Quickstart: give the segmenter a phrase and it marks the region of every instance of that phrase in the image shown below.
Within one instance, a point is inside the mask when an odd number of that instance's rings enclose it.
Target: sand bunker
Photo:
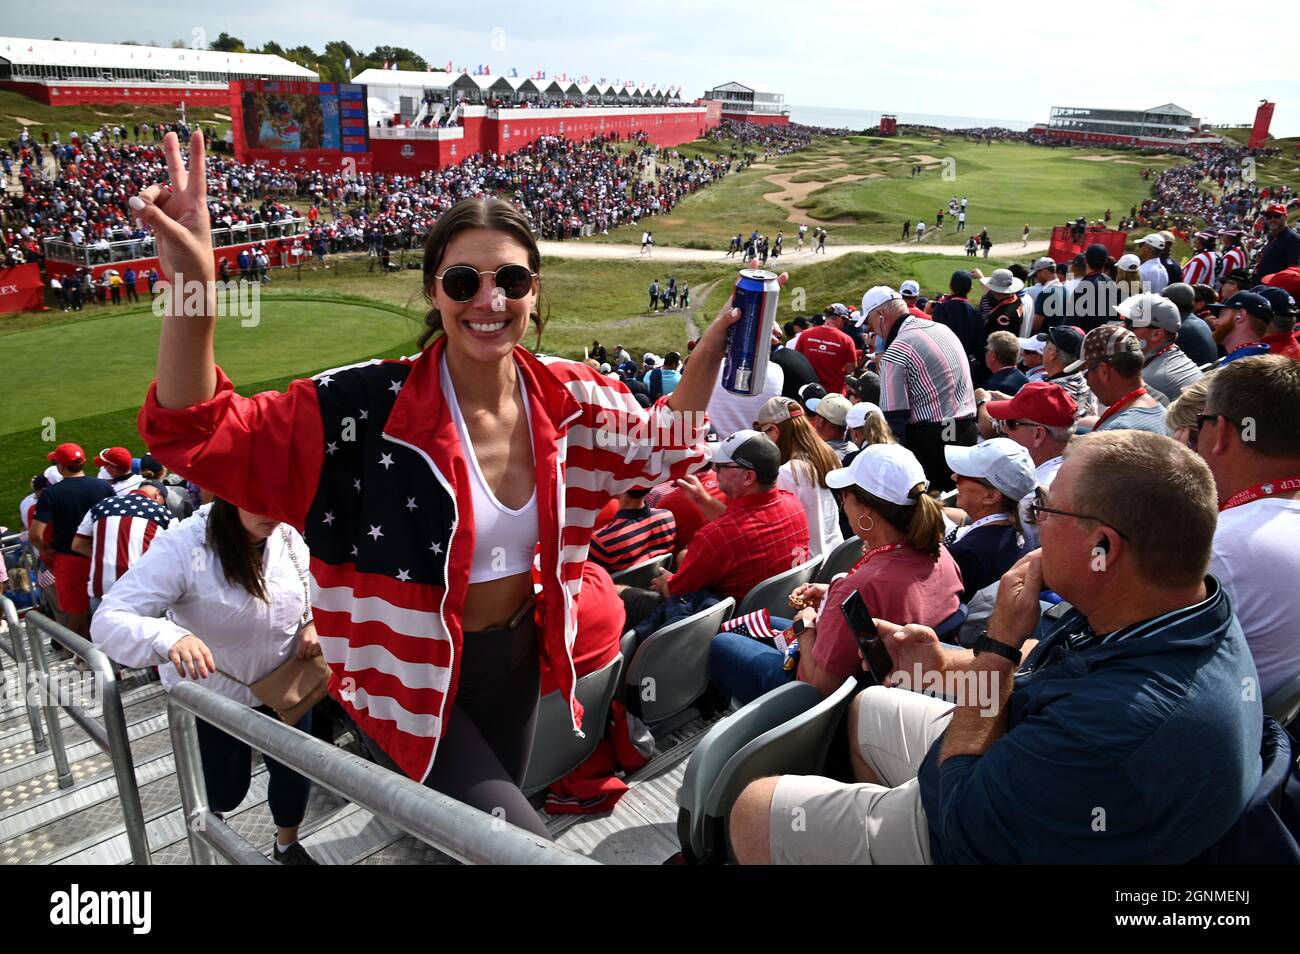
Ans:
[[[923,155],[918,155],[912,156],[912,160],[920,164],[925,165],[940,164],[943,160],[932,156],[921,154]]]
[[[215,118],[222,120],[230,121],[232,116],[219,112],[215,112],[214,115]]]
[[[891,162],[902,161],[902,157],[898,156],[881,156],[867,159],[866,161],[875,162]]]
[[[789,206],[786,220],[792,223],[798,223],[808,218],[816,218],[805,212],[801,218],[797,216],[793,205],[806,198],[814,192],[828,186],[867,179],[884,177],[882,173],[858,174],[848,174],[840,176],[828,182],[811,181],[794,183],[790,179],[800,173],[768,175],[764,180],[781,187],[782,191],[765,193],[763,198],[779,206]],[[855,224],[855,220],[846,216],[829,221],[833,224]]]
[[[42,126],[46,124],[39,121],[19,116],[11,116],[7,117],[20,125],[35,126]]]

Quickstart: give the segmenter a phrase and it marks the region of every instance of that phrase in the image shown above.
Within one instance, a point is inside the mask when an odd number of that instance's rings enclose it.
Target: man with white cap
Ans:
[[[1177,305],[1163,296],[1143,293],[1128,298],[1115,307],[1126,327],[1133,331],[1141,344],[1145,357],[1143,379],[1145,383],[1173,400],[1180,396],[1184,389],[1200,380],[1202,372],[1180,349],[1176,342],[1181,323],[1181,316]]]
[[[973,447],[946,447],[945,457],[952,470],[957,488],[956,507],[966,513],[967,523],[951,531],[944,543],[962,571],[963,601],[969,603],[977,592],[995,583],[1025,552],[1019,506],[1022,499],[1034,493],[1037,483],[1033,461],[1025,447],[1007,437],[997,437]]]
[[[829,394],[823,397],[810,399],[805,405],[810,414],[809,420],[814,430],[830,447],[842,462],[847,454],[857,450],[857,446],[846,437],[847,417],[852,407],[847,398],[840,394]]]
[[[1166,250],[1165,241],[1159,234],[1153,233],[1138,240],[1136,251],[1141,262],[1139,273],[1144,289],[1159,295],[1170,282],[1168,271],[1161,261],[1161,256]]]
[[[920,287],[917,281],[909,279],[902,282],[899,289],[900,294],[908,308],[909,312],[915,316],[925,319],[929,318],[917,305],[920,292]]]
[[[881,407],[894,435],[918,457],[933,488],[941,490],[952,489],[950,472],[943,457],[943,446],[950,443],[968,446],[977,441],[975,392],[966,355],[959,338],[946,325],[912,316],[898,293],[886,286],[873,286],[863,297],[861,312],[872,332],[884,339],[885,349],[878,359],[881,382]]]
[[[1020,363],[1029,382],[1046,379],[1047,371],[1043,363],[1043,357],[1048,341],[1048,335],[1044,332],[1029,338],[1020,338],[1018,342],[1020,350]]]

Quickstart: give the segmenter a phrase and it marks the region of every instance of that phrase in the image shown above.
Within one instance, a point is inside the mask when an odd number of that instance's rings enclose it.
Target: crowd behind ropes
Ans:
[[[355,364],[246,399],[217,367],[208,386],[183,388],[167,338],[138,422],[146,448],[57,446],[20,509],[26,551],[13,583],[126,667],[157,667],[166,686],[188,678],[270,714],[251,686],[281,665],[325,661],[331,695],[295,724],[305,733],[350,724],[376,762],[548,838],[536,805],[522,795],[540,695],[564,693],[574,718],[609,722],[599,755],[549,788],[547,812],[608,812],[626,786],[618,776],[645,764],[644,729],[621,696],[607,713],[580,713],[572,681],[610,662],[631,630],[634,644],[802,565],[833,559],[843,573],[792,587],[780,612],[764,609],[726,621],[708,647],[709,703],[724,712],[800,681],[828,698],[854,680],[835,772],[757,779],[729,806],[729,846],[741,863],[1183,862],[1210,858],[1228,838],[1254,858],[1284,857],[1295,833],[1256,824],[1294,781],[1288,737],[1263,711],[1299,678],[1300,561],[1300,347],[1295,336],[1300,244],[1280,196],[1262,195],[1232,223],[1259,241],[1203,230],[1188,262],[1173,260],[1173,234],[1146,233],[1116,262],[1098,245],[1062,269],[1048,258],[990,272],[955,271],[945,289],[871,284],[774,330],[770,362],[758,393],[734,394],[719,383],[730,311],[663,357],[594,340],[582,362],[534,355],[520,344],[535,323],[541,261],[529,219],[510,203],[469,197],[443,213],[426,240],[427,327],[418,357]],[[199,730],[211,805],[234,808],[248,791],[247,750],[211,727]],[[269,782],[279,862],[314,864],[296,837],[310,785],[281,766]],[[140,213],[171,243],[182,203],[207,204],[202,185],[184,184],[179,148],[170,145],[171,193],[149,190]],[[615,582],[614,574],[667,557],[641,587]],[[878,643],[845,605],[862,604]],[[296,447],[292,460],[261,452],[266,447]]]
[[[681,199],[746,166],[762,154],[784,154],[807,146],[815,134],[839,134],[843,132],[803,126],[768,127],[725,120],[712,135],[734,143],[730,157],[711,159],[653,147],[643,131],[621,140],[616,133],[580,141],[561,136],[543,136],[521,150],[504,155],[475,153],[455,165],[410,176],[279,169],[266,162],[245,163],[213,156],[208,163],[210,219],[214,228],[232,230],[232,241],[251,226],[284,222],[305,215],[289,201],[309,202],[307,227],[301,239],[305,257],[364,250],[372,253],[417,247],[441,213],[465,197],[512,196],[540,238],[558,240],[592,234],[670,212]],[[22,186],[21,194],[0,189],[0,241],[7,266],[43,260],[45,238],[91,249],[91,265],[109,262],[109,242],[135,242],[133,258],[155,255],[150,227],[130,220],[127,198],[167,176],[163,157],[152,137],[165,129],[187,138],[190,128],[180,123],[147,128],[142,137],[120,127],[104,127],[85,137],[73,131],[66,142],[34,138],[25,130],[0,149],[0,174]],[[42,171],[51,157],[58,174],[48,179]],[[210,147],[212,131],[202,129]],[[148,275],[139,273],[141,289]]]

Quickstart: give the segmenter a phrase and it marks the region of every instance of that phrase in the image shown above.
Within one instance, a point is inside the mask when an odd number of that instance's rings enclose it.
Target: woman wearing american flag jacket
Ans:
[[[173,470],[252,512],[274,516],[301,530],[309,546],[315,624],[332,673],[330,691],[362,732],[377,760],[444,793],[544,836],[547,831],[518,788],[528,764],[537,709],[539,654],[547,660],[570,704],[573,732],[581,732],[582,710],[574,694],[575,604],[594,520],[606,501],[631,487],[679,479],[704,463],[705,406],[718,376],[728,327],[740,314],[726,306],[701,339],[675,392],[643,411],[623,385],[578,362],[536,357],[520,345],[531,321],[540,333],[540,253],[521,212],[495,199],[464,201],[441,215],[425,244],[424,285],[431,307],[417,357],[364,362],[294,381],[286,391],[240,397],[213,360],[215,294],[207,293],[200,314],[186,314],[184,288],[196,278],[211,290],[213,270],[202,141],[193,138],[187,171],[175,136],[163,141],[171,186],[153,185],[131,201],[138,217],[156,230],[163,271],[172,283],[161,333],[158,375],[140,412],[139,426],[155,456]],[[535,550],[540,552],[541,595],[535,610],[530,570]]]

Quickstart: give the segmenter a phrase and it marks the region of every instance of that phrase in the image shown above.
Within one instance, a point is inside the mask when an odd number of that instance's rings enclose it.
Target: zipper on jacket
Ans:
[[[572,648],[568,641],[568,632],[573,596],[568,592],[563,573],[563,522],[559,516],[565,509],[565,482],[563,476],[564,463],[567,459],[567,429],[569,424],[581,415],[581,410],[575,412],[560,424],[559,429],[566,432],[563,437],[565,444],[565,459],[557,457],[556,466],[557,490],[556,504],[557,530],[557,576],[563,602],[565,630],[563,634],[571,675],[571,687],[569,699],[569,711],[574,736],[581,739],[586,739],[585,732],[580,728],[574,711],[577,703],[577,678]]]

